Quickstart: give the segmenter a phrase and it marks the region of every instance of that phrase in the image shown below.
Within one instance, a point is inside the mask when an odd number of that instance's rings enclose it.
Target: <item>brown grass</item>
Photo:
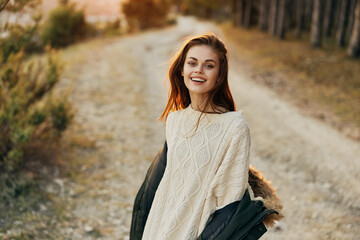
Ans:
[[[322,49],[312,49],[308,40],[308,36],[304,35],[302,40],[298,40],[294,38],[292,33],[288,33],[286,40],[280,40],[267,34],[254,29],[247,30],[240,28],[235,28],[228,23],[222,25],[222,29],[224,34],[243,61],[249,63],[254,73],[253,79],[274,89],[284,97],[290,100],[312,115],[332,125],[353,139],[360,140],[360,61],[357,59],[352,59],[346,56],[346,51],[335,47],[333,41],[326,39]]]

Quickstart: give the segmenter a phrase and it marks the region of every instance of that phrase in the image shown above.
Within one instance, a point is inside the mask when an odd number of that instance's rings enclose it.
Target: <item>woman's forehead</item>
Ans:
[[[209,46],[203,45],[197,45],[190,48],[187,53],[186,58],[194,58],[199,61],[213,60],[216,62],[218,62],[218,56],[216,52]]]

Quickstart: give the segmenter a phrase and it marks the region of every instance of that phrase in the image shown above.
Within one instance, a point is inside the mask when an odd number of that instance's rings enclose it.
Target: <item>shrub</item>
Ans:
[[[46,60],[31,61],[24,63],[24,52],[22,49],[18,54],[10,54],[7,62],[1,65],[0,76],[0,169],[4,169],[10,171],[16,170],[22,167],[28,150],[36,147],[40,151],[61,137],[61,132],[65,130],[72,118],[71,107],[65,97],[59,100],[54,99],[52,96],[52,90],[58,81],[61,68],[58,59],[54,53],[49,53]]]
[[[218,19],[219,15],[224,15],[224,8],[226,8],[230,2],[229,0],[183,0],[183,5],[185,9],[185,13],[208,19],[217,17]],[[229,13],[225,14],[229,16]]]
[[[121,20],[118,18],[113,21],[107,22],[104,29],[104,35],[113,36],[120,35],[122,30],[121,25]]]
[[[143,29],[154,27],[160,27],[166,24],[167,15],[169,11],[171,3],[169,0],[129,0],[121,4],[122,11],[125,15],[130,30]]]
[[[42,39],[45,44],[49,44],[53,47],[57,48],[66,46],[72,43],[85,37],[87,32],[87,25],[85,21],[84,10],[76,10],[75,5],[73,4],[62,4],[48,14],[50,15],[44,25]]]
[[[39,22],[41,19],[41,15],[37,15],[33,17],[35,24],[31,25],[24,26],[17,24],[6,24],[6,27],[2,31],[6,32],[7,37],[0,38],[0,46],[2,53],[2,63],[6,63],[7,59],[11,53],[18,53],[22,49],[24,49],[26,53],[38,52],[43,50],[43,46],[40,40],[39,32],[38,31],[39,27]]]

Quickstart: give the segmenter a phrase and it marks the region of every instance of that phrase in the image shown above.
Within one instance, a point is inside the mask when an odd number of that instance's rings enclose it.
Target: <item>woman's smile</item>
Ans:
[[[206,80],[202,78],[198,77],[191,77],[193,78],[189,78],[196,83],[194,84],[198,83],[199,84],[206,82]]]

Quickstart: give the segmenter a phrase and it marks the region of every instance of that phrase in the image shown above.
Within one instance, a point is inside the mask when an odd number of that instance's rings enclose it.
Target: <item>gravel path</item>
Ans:
[[[72,134],[81,133],[95,141],[95,149],[89,162],[82,167],[82,180],[66,184],[70,188],[68,196],[72,209],[71,218],[63,232],[63,239],[128,239],[133,201],[150,163],[162,146],[165,136],[164,125],[157,122],[165,104],[168,89],[164,81],[168,65],[168,60],[187,35],[211,31],[222,34],[213,24],[197,21],[191,18],[180,18],[177,26],[161,30],[151,31],[125,37],[93,41],[72,47],[64,51],[63,58],[69,62],[62,81],[64,87],[72,85],[71,99],[77,109],[74,125],[81,126]],[[285,219],[274,229],[265,235],[262,239],[359,239],[360,233],[360,190],[358,183],[360,172],[360,145],[344,137],[334,130],[318,121],[303,115],[300,110],[283,101],[270,90],[251,81],[251,69],[241,55],[231,51],[230,45],[230,82],[232,91],[239,109],[243,109],[252,133],[252,149],[251,162],[269,178],[277,189],[284,206]]]

